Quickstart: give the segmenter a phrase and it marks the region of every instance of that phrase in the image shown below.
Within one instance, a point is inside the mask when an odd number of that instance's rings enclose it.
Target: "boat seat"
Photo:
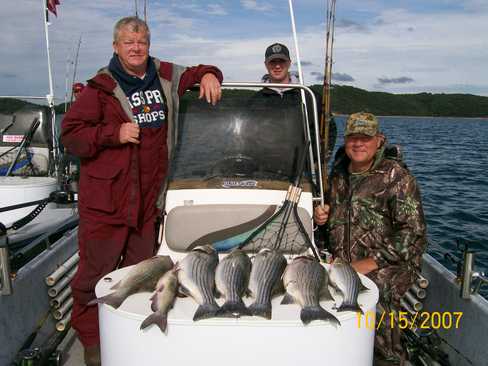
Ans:
[[[177,206],[168,212],[165,222],[165,237],[167,245],[171,250],[179,252],[186,252],[199,245],[212,244],[219,251],[227,251],[237,246],[257,228],[273,215],[278,209],[276,205],[247,204],[203,204],[197,205]],[[298,214],[309,237],[312,237],[312,219],[305,209],[298,207]],[[285,234],[286,238],[297,237],[297,227],[294,223],[293,215],[291,215]],[[308,249],[307,244],[303,241],[287,252],[291,253],[301,253]]]

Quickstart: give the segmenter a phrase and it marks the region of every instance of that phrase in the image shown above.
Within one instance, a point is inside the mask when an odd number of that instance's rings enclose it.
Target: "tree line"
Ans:
[[[339,85],[333,85],[331,91],[332,113],[337,114],[348,114],[360,111],[366,111],[377,115],[450,117],[488,117],[488,97],[465,94],[437,94],[429,93],[407,94],[396,94],[381,92],[373,92],[349,86]],[[25,107],[33,107],[37,105],[21,100],[0,98],[0,114],[10,114]],[[254,92],[247,90],[234,90],[224,90],[224,97],[222,101],[225,105],[225,96],[248,98]],[[193,91],[184,95],[182,103],[197,97],[197,93]],[[312,85],[311,88],[320,99],[322,92],[322,85]],[[64,103],[56,106],[56,113],[64,113]]]

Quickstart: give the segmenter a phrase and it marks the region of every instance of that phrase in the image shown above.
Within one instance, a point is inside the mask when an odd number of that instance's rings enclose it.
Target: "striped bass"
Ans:
[[[260,251],[254,258],[253,265],[250,277],[249,288],[251,295],[255,298],[255,302],[248,307],[252,315],[263,317],[270,320],[272,316],[272,311],[271,300],[274,290],[281,285],[281,277],[287,264],[285,257],[280,252],[265,248]]]
[[[177,264],[177,273],[178,281],[180,285],[180,289],[182,293],[193,298],[199,305],[193,317],[193,321],[210,318],[215,316],[219,308],[214,298],[215,284],[215,269],[219,261],[218,256],[214,248],[209,245],[195,247],[191,252],[187,254],[183,260]]]
[[[239,249],[233,249],[218,265],[216,271],[216,284],[217,290],[225,297],[225,302],[217,314],[217,316],[224,317],[239,317],[243,315],[251,315],[243,302],[242,297],[247,290],[248,286],[251,269],[251,261],[245,252]]]
[[[300,314],[300,318],[305,325],[314,320],[321,320],[328,321],[335,325],[340,325],[339,320],[333,315],[323,308],[319,303],[321,296],[327,293],[328,295],[326,270],[315,258],[306,256],[301,256],[295,258],[285,269],[283,276],[283,283],[287,293],[283,299],[282,304],[296,303],[300,305],[302,309]]]
[[[174,266],[173,262],[169,256],[154,256],[154,257],[144,260],[133,266],[125,277],[116,284],[110,288],[116,291],[115,292],[100,298],[90,301],[87,305],[92,305],[98,303],[102,303],[107,304],[117,309],[123,302],[126,298],[133,294],[146,291],[154,291],[156,284],[163,274],[169,270]]]
[[[156,286],[156,291],[152,296],[150,300],[152,301],[151,306],[153,313],[146,318],[141,324],[140,329],[144,329],[152,324],[156,324],[160,328],[163,333],[165,333],[167,326],[167,314],[173,306],[176,296],[178,287],[178,283],[176,269],[174,268],[163,275],[159,280]]]
[[[363,313],[357,301],[360,291],[366,289],[360,279],[358,274],[351,265],[338,258],[331,265],[329,273],[329,278],[331,285],[342,293],[343,299],[341,305],[337,309],[338,312],[345,311],[357,311]]]

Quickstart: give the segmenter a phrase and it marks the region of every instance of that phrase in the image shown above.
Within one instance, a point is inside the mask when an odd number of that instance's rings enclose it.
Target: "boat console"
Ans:
[[[160,203],[165,212],[160,255],[170,255],[174,262],[182,259],[188,251],[200,245],[212,244],[222,257],[252,235],[256,229],[267,224],[270,217],[283,205],[291,182],[296,178],[298,156],[309,138],[317,136],[314,121],[307,122],[300,101],[290,104],[264,99],[253,90],[243,93],[233,90],[224,90],[222,102],[215,107],[195,99],[182,101],[178,127],[174,132],[175,147],[166,192]],[[168,333],[164,334],[155,326],[143,331],[139,329],[142,320],[150,314],[150,293],[141,293],[130,296],[117,310],[107,305],[99,305],[102,359],[103,365],[170,363],[187,364],[191,362],[216,365],[247,365],[251,363],[293,365],[303,362],[325,362],[332,365],[371,365],[373,357],[374,320],[378,291],[373,282],[361,275],[363,282],[369,290],[360,295],[359,300],[365,316],[360,317],[354,312],[336,312],[334,303],[340,304],[340,295],[336,294],[336,301],[322,301],[321,305],[336,316],[342,324],[337,327],[327,322],[315,321],[305,327],[300,320],[298,305],[280,305],[282,296],[275,298],[272,304],[273,313],[271,321],[255,317],[227,318],[216,318],[193,322],[192,317],[198,305],[191,298],[178,298],[168,317]],[[309,152],[305,171],[301,180],[302,191],[298,203],[298,216],[308,237],[313,241],[313,201],[321,199],[320,180],[313,161],[313,156],[320,156],[317,150],[318,144],[315,140]],[[306,242],[300,238],[297,222],[289,221],[280,248],[289,259],[301,254],[311,254]],[[127,273],[130,267],[111,272],[98,283],[96,290],[97,298],[111,293],[110,288]],[[243,298],[248,306],[252,299]],[[307,93],[311,93],[308,88],[300,87]]]

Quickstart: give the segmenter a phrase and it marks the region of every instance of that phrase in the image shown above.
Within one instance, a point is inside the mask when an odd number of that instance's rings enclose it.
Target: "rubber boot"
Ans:
[[[86,366],[101,366],[101,364],[100,345],[95,345],[87,347],[84,350],[84,359]]]

